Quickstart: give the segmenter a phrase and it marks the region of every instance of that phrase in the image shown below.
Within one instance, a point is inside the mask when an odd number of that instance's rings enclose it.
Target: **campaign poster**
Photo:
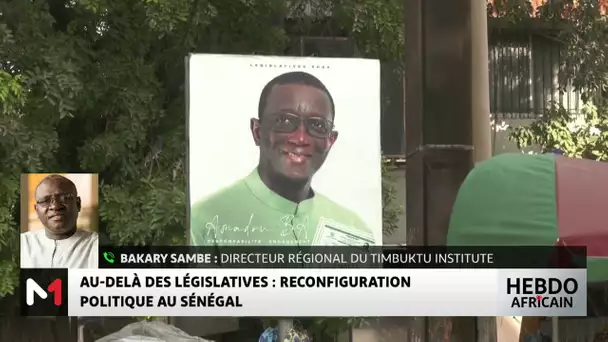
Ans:
[[[369,246],[382,244],[381,161],[380,136],[380,65],[378,60],[357,59],[193,54],[187,58],[187,99],[189,230],[190,244],[200,246],[227,245],[252,245],[325,246],[330,245]]]

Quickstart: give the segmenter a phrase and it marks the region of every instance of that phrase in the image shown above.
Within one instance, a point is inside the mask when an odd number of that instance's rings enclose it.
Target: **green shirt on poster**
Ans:
[[[374,245],[375,241],[371,231],[356,214],[316,192],[313,197],[298,204],[285,199],[268,188],[262,181],[256,168],[245,178],[197,203],[192,206],[190,228],[191,244],[199,246],[212,245],[349,245],[353,246]]]

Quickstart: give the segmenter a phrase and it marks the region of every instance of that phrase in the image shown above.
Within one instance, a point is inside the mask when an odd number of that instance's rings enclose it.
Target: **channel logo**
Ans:
[[[62,279],[56,277],[46,288],[46,290],[32,278],[28,278],[26,281],[26,306],[33,306],[36,300],[36,296],[43,300],[47,299],[50,293],[53,300],[53,304],[56,306],[61,306],[63,301],[62,292]]]
[[[20,269],[20,289],[21,299],[20,303],[22,316],[68,316],[68,269]]]
[[[577,280],[573,278],[567,278],[563,279],[547,277],[540,278],[528,277],[510,277],[506,279],[506,286],[507,294],[513,296],[511,308],[574,308],[574,295],[579,291],[579,285]]]

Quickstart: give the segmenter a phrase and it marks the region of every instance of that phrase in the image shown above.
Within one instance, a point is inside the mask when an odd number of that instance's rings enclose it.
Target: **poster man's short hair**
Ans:
[[[290,72],[279,75],[274,78],[266,84],[261,93],[258,108],[258,118],[261,118],[267,105],[267,100],[270,93],[274,86],[278,85],[297,84],[310,86],[322,91],[328,96],[331,104],[331,113],[332,121],[335,116],[335,104],[332,96],[324,84],[316,77],[306,72],[297,71],[295,72]]]

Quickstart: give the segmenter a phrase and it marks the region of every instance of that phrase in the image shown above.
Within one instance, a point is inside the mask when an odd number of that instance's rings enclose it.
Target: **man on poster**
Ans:
[[[51,175],[44,178],[37,186],[35,190],[35,198],[36,202],[34,206],[38,217],[45,229],[22,233],[20,237],[20,268],[98,268],[98,234],[77,228],[77,222],[81,206],[81,201],[74,183],[67,178],[60,175]]]
[[[335,106],[332,96],[322,82],[313,75],[303,72],[290,72],[275,77],[262,89],[258,107],[258,118],[251,118],[250,126],[253,139],[260,152],[258,165],[248,176],[193,205],[191,209],[191,245],[350,245],[355,246],[375,244],[372,233],[359,216],[312,189],[311,184],[314,175],[321,168],[338,136],[338,132],[334,130]]]

